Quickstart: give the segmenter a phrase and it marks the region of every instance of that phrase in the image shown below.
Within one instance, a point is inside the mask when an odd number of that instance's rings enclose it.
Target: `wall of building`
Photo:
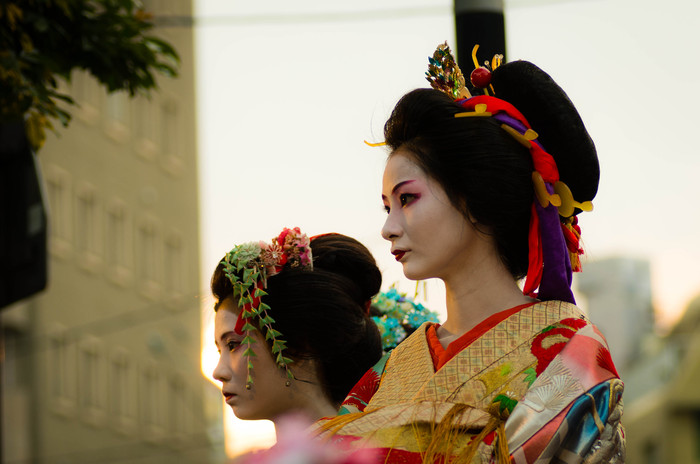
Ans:
[[[700,391],[697,386],[700,381],[700,299],[697,299],[688,306],[683,317],[669,333],[661,337],[655,335],[655,343],[647,344],[636,361],[631,364],[623,378],[626,383],[624,424],[626,429],[628,462],[656,464],[665,463],[700,463]]]
[[[199,217],[198,209],[192,6],[189,0],[145,2],[161,25],[153,32],[173,45],[182,58],[179,79],[158,78],[158,91],[132,99],[126,94],[108,94],[85,72],[75,72],[67,90],[79,104],[70,127],[51,136],[39,154],[49,208],[50,240],[49,286],[42,294],[4,311],[3,320],[13,345],[13,382],[5,381],[4,441],[6,462],[113,462],[118,463],[209,462],[220,458],[224,446],[211,440],[211,424],[204,412],[212,387],[200,373]]]

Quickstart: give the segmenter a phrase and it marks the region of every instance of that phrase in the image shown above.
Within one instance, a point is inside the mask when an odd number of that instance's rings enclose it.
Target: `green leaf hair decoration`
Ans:
[[[252,332],[258,329],[271,345],[271,351],[278,367],[285,370],[289,382],[295,378],[289,367],[293,360],[283,355],[287,346],[282,334],[273,328],[275,321],[269,314],[270,306],[261,300],[267,295],[267,279],[279,273],[287,266],[313,269],[310,239],[297,228],[286,228],[270,244],[263,242],[250,242],[235,246],[225,257],[222,262],[225,274],[233,286],[233,297],[238,299],[238,306],[241,310],[234,330],[240,334],[245,334],[241,344],[245,347],[243,355],[247,358],[247,375],[246,388],[250,389],[253,383],[251,358],[256,355],[251,346],[255,342]]]

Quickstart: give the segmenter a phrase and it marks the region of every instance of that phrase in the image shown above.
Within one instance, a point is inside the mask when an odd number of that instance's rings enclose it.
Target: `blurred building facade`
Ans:
[[[629,257],[613,257],[585,263],[583,273],[576,274],[578,294],[585,296],[588,314],[591,319],[607,338],[611,354],[620,373],[624,373],[628,366],[638,359],[645,338],[651,337],[654,333],[654,315],[652,303],[650,266],[647,260]]]
[[[578,290],[586,297],[589,316],[599,327],[608,340],[612,354],[625,385],[624,399],[625,407],[623,422],[626,431],[627,449],[627,462],[646,464],[685,463],[700,463],[700,358],[700,296],[691,302],[679,322],[664,336],[655,331],[653,307],[651,300],[649,263],[643,260],[619,257],[587,263],[584,273],[577,276]]]
[[[155,0],[143,2],[159,24],[154,33],[172,44],[181,56],[180,76],[176,79],[159,78],[159,89],[150,96],[131,99],[125,94],[107,95],[93,78],[84,73],[75,73],[68,91],[80,106],[72,111],[74,119],[69,128],[50,138],[39,154],[49,209],[50,240],[49,284],[47,290],[2,312],[6,349],[3,385],[3,459],[9,463],[64,463],[103,462],[122,463],[221,462],[223,447],[221,442],[220,393],[202,377],[200,365],[199,233],[192,12],[192,0]]]
[[[625,405],[626,410],[624,420],[628,443],[628,461],[652,464],[675,463],[700,463],[700,376],[700,296],[689,304],[683,316],[668,333],[646,344],[638,361],[631,366],[626,376]]]

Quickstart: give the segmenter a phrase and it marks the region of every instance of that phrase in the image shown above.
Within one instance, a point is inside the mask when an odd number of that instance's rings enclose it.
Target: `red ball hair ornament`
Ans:
[[[494,55],[490,64],[487,60],[484,66],[480,66],[476,55],[479,47],[477,43],[472,50],[472,58],[475,68],[470,75],[470,80],[474,88],[483,89],[485,95],[489,95],[488,89],[490,88],[492,94],[496,94],[492,86],[491,86],[492,72],[496,70],[502,63],[503,55],[498,54]]]
[[[474,87],[479,88],[484,88],[488,87],[491,81],[491,71],[487,68],[482,66],[474,69],[470,75],[470,80]]]

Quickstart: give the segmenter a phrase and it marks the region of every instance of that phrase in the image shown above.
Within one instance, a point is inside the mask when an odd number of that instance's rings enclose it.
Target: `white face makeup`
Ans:
[[[383,176],[382,199],[388,214],[386,221],[382,230],[382,236],[391,243],[391,252],[403,266],[404,273],[408,279],[419,280],[436,277],[444,280],[468,265],[474,247],[483,245],[476,230],[452,204],[440,184],[428,177],[425,173],[406,153],[399,149],[388,160]]]
[[[291,386],[286,386],[287,378],[285,371],[277,366],[263,337],[258,331],[252,332],[256,342],[251,346],[256,355],[250,358],[253,364],[253,384],[250,390],[246,389],[247,369],[247,359],[244,355],[245,347],[240,344],[244,336],[234,331],[239,310],[231,298],[226,298],[220,305],[215,317],[215,342],[220,353],[220,358],[212,376],[222,383],[222,390],[226,403],[230,405],[235,415],[240,419],[248,420],[267,419],[272,420],[299,407],[302,402],[298,397],[297,389],[293,380]]]

